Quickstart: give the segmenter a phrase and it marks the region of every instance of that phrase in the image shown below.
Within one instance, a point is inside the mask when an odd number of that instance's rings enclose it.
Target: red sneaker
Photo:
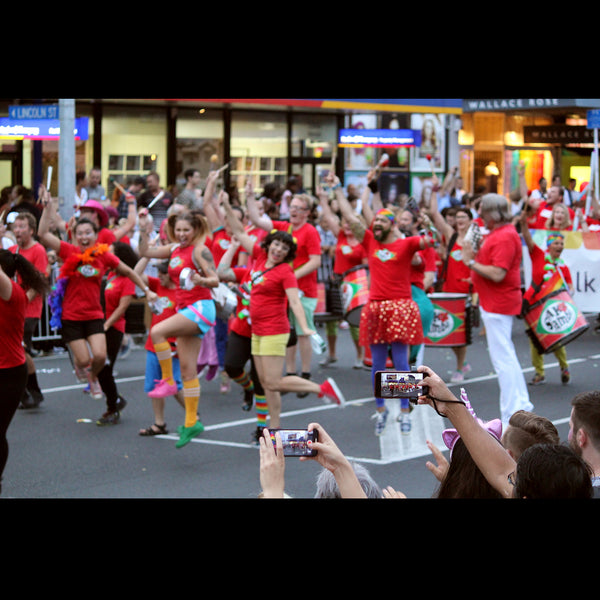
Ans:
[[[324,397],[327,402],[333,402],[342,407],[345,403],[345,399],[341,391],[334,380],[330,377],[325,381],[321,384],[320,389],[319,397]]]

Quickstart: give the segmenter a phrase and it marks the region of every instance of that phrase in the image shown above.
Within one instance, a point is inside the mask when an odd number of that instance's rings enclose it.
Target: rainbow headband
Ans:
[[[390,221],[394,222],[395,218],[395,217],[394,213],[390,210],[386,208],[382,208],[375,214],[380,215],[381,215],[388,218]]]
[[[563,234],[559,233],[552,233],[547,237],[546,242],[546,246],[549,247],[554,240],[560,239],[564,241],[564,237]]]

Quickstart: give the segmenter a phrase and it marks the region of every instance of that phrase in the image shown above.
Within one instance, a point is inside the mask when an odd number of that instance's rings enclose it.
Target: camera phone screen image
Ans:
[[[275,429],[269,430],[273,444],[275,445],[275,433],[278,432],[281,438],[283,446],[284,456],[312,456],[316,455],[316,451],[312,449],[308,442],[317,441],[317,435],[316,431],[310,431],[303,429]]]
[[[379,379],[380,397],[385,398],[408,398],[415,402],[417,401],[418,397],[424,393],[422,388],[418,384],[423,378],[423,374],[415,372],[405,372],[383,371],[377,373]]]

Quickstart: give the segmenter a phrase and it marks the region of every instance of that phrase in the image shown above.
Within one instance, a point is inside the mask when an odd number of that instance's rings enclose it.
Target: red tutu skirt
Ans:
[[[412,299],[394,299],[396,300],[370,301],[362,308],[359,330],[359,345],[366,347],[373,344],[400,342],[410,345],[418,345],[423,343],[422,323],[418,306]]]

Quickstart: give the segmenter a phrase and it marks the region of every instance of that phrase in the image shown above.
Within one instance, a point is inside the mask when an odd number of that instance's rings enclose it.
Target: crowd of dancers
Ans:
[[[341,406],[346,399],[332,377],[318,384],[310,376],[320,284],[339,292],[345,273],[360,267],[368,273],[366,296],[358,323],[348,323],[341,314],[326,321],[327,350],[320,364],[325,368],[337,361],[336,344],[339,327],[349,327],[356,352],[353,368],[369,366],[374,390],[376,373],[390,367],[405,372],[423,364],[424,343],[434,316],[431,292],[462,293],[478,309],[500,388],[500,427],[507,427],[513,415],[535,411],[511,337],[513,318],[523,315],[522,235],[532,259],[531,285],[524,296],[529,299],[555,274],[570,288],[571,274],[561,258],[565,230],[600,228],[600,212],[595,198],[587,214],[580,210],[586,199],[575,200],[567,207],[561,186],[526,190],[523,166],[519,172],[521,187],[513,200],[494,193],[468,194],[455,168],[441,182],[433,175],[431,196],[420,200],[402,196],[392,203],[383,202],[378,190],[379,168],[371,169],[362,194],[344,188],[332,169],[312,197],[296,177],[282,190],[268,184],[259,197],[248,184],[241,200],[237,191],[218,190],[221,170],[209,171],[203,192],[199,192],[199,172],[187,170],[184,190],[163,190],[156,172],[125,187],[117,183],[112,198],[106,198],[97,170],[79,179],[73,216],[66,222],[59,213],[57,200],[41,185],[36,198],[24,188],[1,207],[6,241],[0,255],[0,300],[7,341],[0,353],[0,383],[10,382],[9,400],[2,403],[2,472],[9,452],[5,434],[18,406],[31,409],[43,401],[32,356],[32,337],[37,328],[45,300],[51,309],[51,326],[59,331],[76,373],[94,398],[105,400],[106,408],[97,425],[117,425],[127,401],[118,391],[113,370],[126,336],[126,312],[134,299],[145,298],[151,313],[147,337],[144,391],[152,402],[153,424],[138,433],[147,436],[166,434],[165,399],[173,396],[185,409],[176,447],[181,449],[205,429],[199,416],[201,367],[209,367],[211,379],[220,370],[223,387],[231,382],[242,390],[244,410],[256,410],[255,442],[263,446],[268,419],[270,428],[279,428],[282,395],[290,392],[302,397],[312,394]],[[462,382],[469,372],[466,343],[452,347],[457,361],[451,382]],[[385,433],[389,413],[385,398],[375,397],[375,436]],[[530,385],[544,384],[543,353],[531,335],[532,363],[537,371]],[[409,401],[401,399],[399,421],[403,433],[411,432]],[[564,346],[554,350],[560,364],[562,384],[571,379]],[[545,250],[534,244],[528,229],[550,229]]]

